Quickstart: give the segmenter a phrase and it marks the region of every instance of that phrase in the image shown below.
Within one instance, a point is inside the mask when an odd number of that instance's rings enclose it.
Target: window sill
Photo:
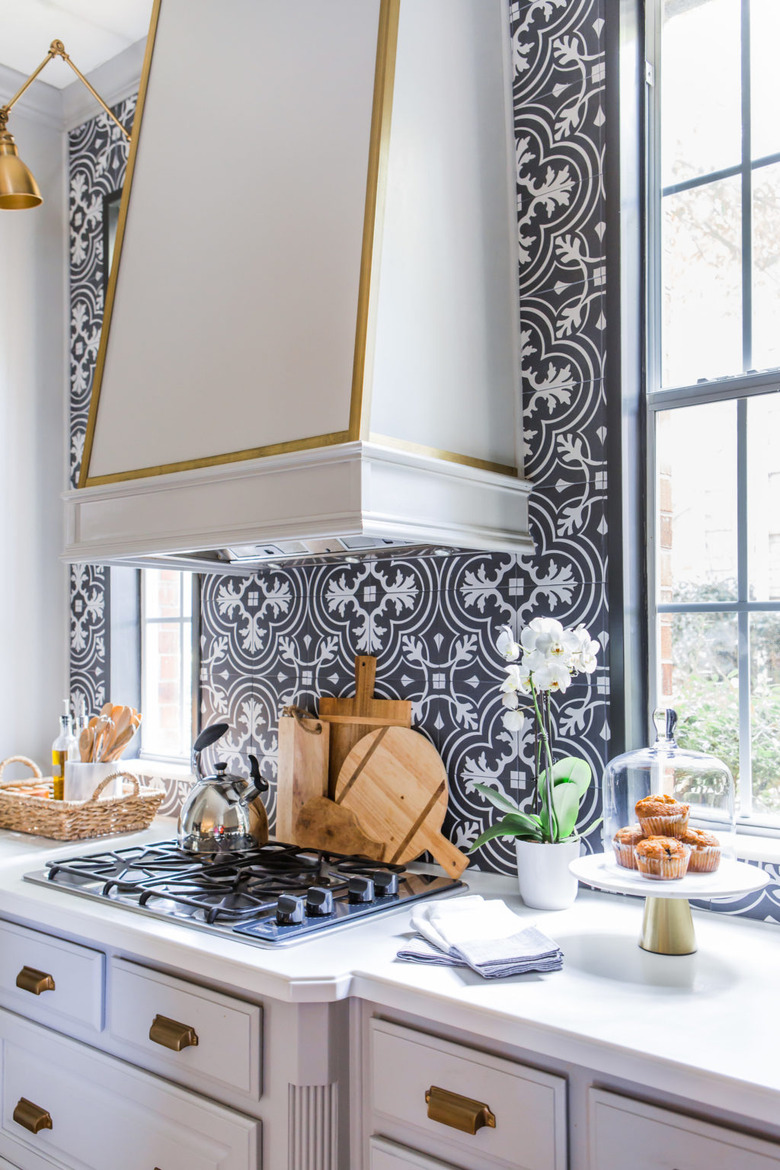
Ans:
[[[746,831],[737,833],[736,846],[736,855],[739,860],[752,861],[775,864],[780,864],[780,836],[764,836]]]
[[[148,776],[166,780],[180,780],[195,779],[192,767],[187,764],[179,764],[147,758],[121,759],[122,767],[137,776]]]

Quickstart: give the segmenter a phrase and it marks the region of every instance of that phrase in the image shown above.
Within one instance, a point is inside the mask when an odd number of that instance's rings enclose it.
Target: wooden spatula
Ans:
[[[363,737],[352,749],[343,764],[336,784],[335,801],[354,813],[363,831],[386,844],[382,860],[402,864],[417,858],[426,849],[449,874],[459,877],[470,861],[440,831],[448,804],[447,776],[443,761],[433,745],[419,733],[401,727],[383,727]]]

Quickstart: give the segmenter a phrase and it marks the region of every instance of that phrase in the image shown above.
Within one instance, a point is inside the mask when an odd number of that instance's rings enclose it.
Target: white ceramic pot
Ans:
[[[519,890],[522,900],[528,907],[546,910],[560,910],[571,906],[576,899],[578,888],[577,878],[569,871],[569,863],[580,856],[580,838],[571,839],[553,844],[517,839],[516,847]]]

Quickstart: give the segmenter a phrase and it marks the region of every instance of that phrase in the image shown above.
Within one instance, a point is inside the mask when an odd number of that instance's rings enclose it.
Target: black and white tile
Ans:
[[[104,198],[122,188],[129,150],[125,138],[105,114],[100,114],[69,133],[70,377],[70,441],[69,462],[71,487],[76,485],[81,467],[92,386],[103,319],[105,273],[103,212]],[[110,585],[109,572],[104,566],[73,566],[70,576],[70,692],[73,709],[93,714],[107,701],[110,666],[110,639],[109,635]],[[122,124],[131,127],[136,101],[131,97],[113,109]]]

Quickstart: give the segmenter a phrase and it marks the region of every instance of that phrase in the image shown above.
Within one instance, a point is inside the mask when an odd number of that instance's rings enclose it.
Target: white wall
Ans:
[[[24,211],[0,211],[0,506],[0,759],[15,752],[29,755],[46,768],[62,699],[66,694],[68,633],[66,568],[58,561],[63,538],[60,493],[65,485],[66,328],[65,267],[67,198],[63,133],[15,110],[8,121],[22,157],[34,173],[45,199],[41,208]]]

